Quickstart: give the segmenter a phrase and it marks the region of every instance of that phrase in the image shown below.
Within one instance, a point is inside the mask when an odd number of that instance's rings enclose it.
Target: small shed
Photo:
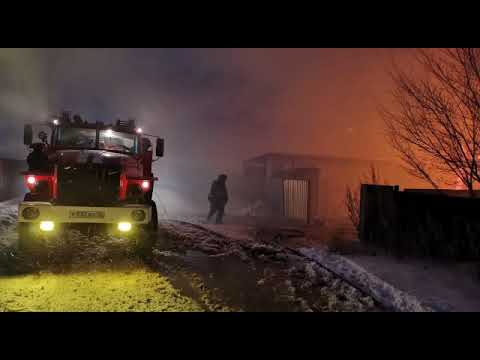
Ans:
[[[395,164],[380,160],[367,160],[350,158],[282,153],[268,153],[243,161],[244,174],[249,184],[254,190],[251,201],[261,200],[267,207],[271,215],[297,219],[309,223],[331,219],[345,219],[347,215],[345,205],[345,195],[347,186],[358,187],[361,180],[369,171],[371,166],[375,167],[384,179],[390,178],[397,183],[409,184],[409,180]]]

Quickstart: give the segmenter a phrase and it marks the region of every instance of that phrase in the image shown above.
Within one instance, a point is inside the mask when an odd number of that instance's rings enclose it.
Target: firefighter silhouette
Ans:
[[[223,218],[225,210],[225,207],[228,201],[228,193],[226,185],[227,176],[224,174],[222,174],[212,183],[208,199],[210,203],[210,210],[207,219],[208,222],[216,213],[216,223],[219,224],[223,223]]]
[[[29,167],[29,171],[34,171],[47,172],[49,169],[48,157],[45,152],[43,143],[36,143],[31,146],[33,150],[27,157],[27,162]]]

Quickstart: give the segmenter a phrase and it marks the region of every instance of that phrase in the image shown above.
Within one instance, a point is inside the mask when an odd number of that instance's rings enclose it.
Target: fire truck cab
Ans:
[[[109,231],[116,233],[133,233],[141,227],[155,233],[158,227],[157,207],[152,198],[156,178],[152,171],[153,153],[151,137],[156,139],[155,154],[158,160],[164,153],[164,140],[155,136],[144,134],[142,129],[136,126],[135,121],[118,121],[112,124],[105,124],[101,122],[89,123],[76,116],[71,119],[69,114],[65,114],[46,123],[51,132],[50,141],[44,132],[38,134],[41,142],[33,144],[33,128],[31,124],[24,125],[24,144],[34,149],[29,159],[29,170],[23,173],[26,186],[29,190],[19,208],[19,247],[26,249],[38,246],[45,236],[59,231],[69,224],[105,224]]]

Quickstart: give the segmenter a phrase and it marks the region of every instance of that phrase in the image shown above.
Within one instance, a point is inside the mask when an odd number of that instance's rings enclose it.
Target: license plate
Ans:
[[[81,218],[83,219],[88,218],[97,219],[101,219],[105,218],[105,212],[101,211],[70,211],[70,213],[69,217],[72,218]]]

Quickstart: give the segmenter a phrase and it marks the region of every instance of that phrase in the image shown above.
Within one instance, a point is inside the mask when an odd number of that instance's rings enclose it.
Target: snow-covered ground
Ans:
[[[54,241],[46,243],[45,249],[34,258],[15,249],[17,200],[0,204],[0,275],[0,311],[181,311],[185,310],[232,311],[383,311],[370,296],[361,292],[305,258],[287,253],[281,246],[259,242],[256,238],[242,237],[238,227],[227,236],[220,234],[215,226],[204,226],[183,221],[164,220],[152,255],[148,260],[138,257],[128,239],[117,239],[107,234],[88,234],[75,229],[69,229]],[[158,294],[158,275],[167,282],[169,291]],[[226,225],[224,231],[230,230]]]
[[[418,299],[411,295],[394,287],[390,284],[371,273],[354,262],[340,255],[330,253],[321,249],[303,248],[299,251],[308,258],[327,268],[369,294],[376,300],[388,309],[401,312],[419,312],[432,311],[429,307],[423,305]]]
[[[458,311],[475,312],[480,311],[480,282],[478,265],[470,263],[450,263],[421,259],[396,259],[390,256],[379,254],[375,256],[363,254],[347,255],[347,257],[367,270],[403,290],[421,299],[425,303],[430,304],[436,308],[448,311]]]
[[[390,256],[378,254],[374,256],[363,254],[353,254],[341,255],[328,253],[321,247],[305,247],[300,250],[306,256],[318,262],[345,277],[370,293],[375,299],[392,308],[401,311],[422,311],[430,309],[436,311],[480,311],[480,266],[470,263],[448,263],[423,259],[409,259],[399,260]],[[234,239],[252,239],[252,227],[237,225],[202,225],[211,230],[219,232]],[[307,242],[299,240],[294,242],[304,247]]]
[[[295,294],[286,295],[294,301],[305,301],[299,294],[320,284],[323,292],[310,292],[318,297],[330,299],[326,303],[322,303],[312,309],[340,311],[363,311],[372,307],[364,296],[371,297],[384,308],[396,311],[480,311],[480,283],[474,276],[473,270],[459,264],[448,265],[417,260],[400,261],[381,255],[373,256],[354,254],[342,256],[332,253],[321,247],[312,247],[307,243],[293,248],[289,242],[273,242],[268,237],[262,238],[258,236],[257,228],[251,224],[228,224],[224,225],[204,224],[201,216],[178,217],[174,220],[167,220],[167,214],[163,214],[163,227],[178,238],[176,245],[188,249],[198,250],[215,258],[233,256],[247,262],[258,261],[286,265],[284,286]],[[0,203],[0,259],[14,248],[17,237],[15,232],[18,200]],[[99,246],[94,247],[96,257],[117,248],[116,239],[99,242]],[[88,261],[90,245],[77,260],[81,262]],[[266,276],[258,281],[259,286],[267,286],[270,276]],[[159,251],[160,258],[168,257],[168,252]],[[78,235],[80,242],[93,242]],[[311,310],[312,306],[305,303],[302,308]]]
[[[289,250],[277,243],[271,242],[264,242],[253,237],[248,232],[242,232],[239,225],[232,226],[226,225],[204,225],[174,220],[163,225],[168,236],[189,249],[193,249],[206,253],[215,258],[229,258],[236,257],[256,268],[260,266],[266,267],[262,276],[257,283],[258,287],[252,291],[258,292],[263,287],[269,287],[274,289],[274,296],[299,307],[303,311],[381,311],[387,309],[376,301],[367,293],[359,289],[318,264],[297,252]],[[229,279],[229,283],[240,283],[244,281],[241,267],[237,267],[234,273],[236,281]]]
[[[48,257],[42,256],[40,261],[34,261],[17,250],[16,245],[18,238],[16,230],[18,199],[0,203],[0,311],[78,311],[82,312],[95,311],[146,311],[150,312],[167,311],[229,311],[228,307],[210,299],[208,291],[197,278],[191,278],[191,274],[186,271],[177,274],[175,279],[166,271],[157,271],[135,253],[131,242],[104,234],[89,236],[77,230],[70,230],[53,246],[48,248]],[[190,292],[194,289],[195,295],[185,291],[186,286]],[[177,278],[181,278],[180,285]]]
[[[342,256],[330,253],[326,250],[318,248],[300,248],[299,253],[306,257],[305,262],[315,266],[317,272],[326,270],[334,274],[362,292],[369,295],[385,308],[394,311],[422,312],[436,310],[440,307],[432,308],[424,304],[414,296],[396,288],[390,284],[371,273],[354,262]],[[261,246],[253,236],[254,233],[252,227],[237,225],[199,225],[199,227],[204,227],[213,233],[217,233],[224,236],[232,243],[241,244],[243,249],[250,247]],[[276,243],[281,247],[281,244]]]

